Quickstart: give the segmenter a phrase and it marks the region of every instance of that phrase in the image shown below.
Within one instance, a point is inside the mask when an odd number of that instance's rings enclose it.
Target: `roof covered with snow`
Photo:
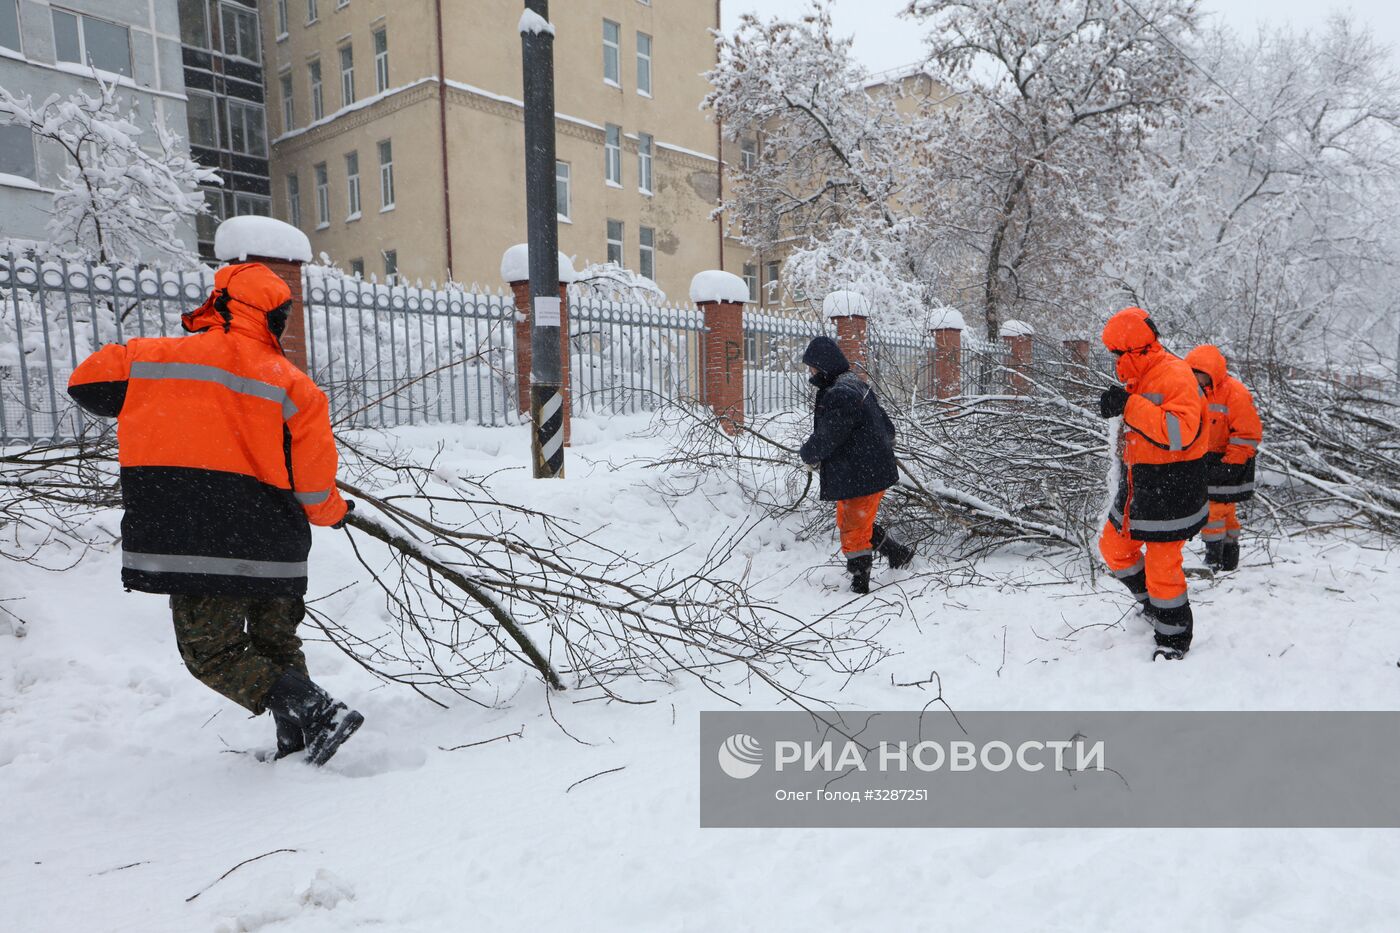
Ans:
[[[273,218],[249,215],[231,218],[222,222],[217,229],[215,239],[215,256],[222,262],[242,262],[253,256],[292,261],[309,262],[313,259],[309,238],[297,228]]]
[[[1001,327],[1000,332],[1002,337],[1011,337],[1030,336],[1035,333],[1033,327],[1027,323],[1015,320],[1007,320]]]
[[[501,278],[508,283],[529,281],[529,244],[517,244],[504,252],[501,262]],[[558,255],[558,277],[561,284],[568,284],[576,281],[578,276],[571,258],[561,252]]]
[[[851,291],[834,291],[827,295],[823,302],[823,315],[828,318],[843,316],[849,316],[870,317],[870,303],[862,294]]]
[[[743,279],[731,273],[718,270],[707,270],[696,274],[692,280],[689,295],[691,301],[697,303],[719,302],[736,303],[745,303],[749,301],[749,288]]]

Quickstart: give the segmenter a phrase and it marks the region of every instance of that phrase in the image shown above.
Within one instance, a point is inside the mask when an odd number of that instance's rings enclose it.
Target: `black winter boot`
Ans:
[[[1237,542],[1226,542],[1223,547],[1221,565],[1220,569],[1227,572],[1236,570],[1238,568],[1240,556],[1240,544]]]
[[[1207,567],[1214,571],[1219,571],[1223,569],[1223,553],[1227,545],[1223,540],[1214,540],[1205,542],[1205,552],[1204,561]]]
[[[1157,650],[1154,654],[1153,661],[1163,657],[1169,660],[1179,660],[1186,654],[1191,645],[1193,633],[1193,618],[1191,606],[1187,603],[1180,606],[1168,608],[1154,607],[1153,620]]]
[[[338,749],[363,723],[363,716],[330,696],[298,671],[289,670],[282,673],[274,683],[266,698],[266,704],[276,717],[284,718],[304,734],[307,762],[317,766],[325,764]]]
[[[869,594],[870,574],[874,558],[869,553],[861,556],[848,558],[847,563],[847,568],[852,578],[851,591],[858,594]]]
[[[301,727],[284,713],[273,710],[272,713],[276,727],[277,747],[272,760],[277,760],[304,750],[306,746],[305,736]]]
[[[915,555],[914,549],[898,540],[879,524],[875,523],[872,530],[872,547],[888,560],[891,569],[899,569],[908,565]]]

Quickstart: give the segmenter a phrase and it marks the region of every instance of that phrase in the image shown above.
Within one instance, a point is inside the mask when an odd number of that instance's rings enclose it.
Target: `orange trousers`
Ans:
[[[840,533],[842,552],[848,558],[870,555],[872,548],[873,527],[884,490],[866,496],[836,501],[836,521]]]
[[[1201,539],[1206,542],[1221,541],[1238,542],[1241,534],[1241,524],[1238,519],[1236,507],[1236,503],[1226,503],[1210,502],[1208,523],[1201,532]]]
[[[1110,571],[1132,589],[1139,600],[1151,602],[1153,606],[1163,609],[1179,607],[1187,603],[1187,584],[1182,563],[1184,541],[1162,542],[1145,542],[1145,559],[1143,553],[1144,543],[1130,538],[1115,528],[1111,522],[1106,522],[1099,541],[1100,551]],[[1145,573],[1145,592],[1139,592],[1134,585],[1133,578]]]

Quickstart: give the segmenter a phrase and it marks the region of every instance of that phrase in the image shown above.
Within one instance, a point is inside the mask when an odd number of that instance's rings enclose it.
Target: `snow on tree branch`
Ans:
[[[96,78],[101,92],[95,97],[81,91],[67,98],[53,95],[36,105],[30,96],[19,97],[0,86],[0,114],[13,124],[25,126],[37,137],[63,150],[67,164],[60,175],[47,232],[53,247],[96,258],[100,262],[135,262],[159,257],[187,264],[195,259],[178,233],[193,217],[208,212],[199,185],[220,182],[217,174],[196,164],[188,155],[180,140],[157,114],[151,121],[152,145],[142,146],[143,133],[134,110],[123,111],[114,84]]]

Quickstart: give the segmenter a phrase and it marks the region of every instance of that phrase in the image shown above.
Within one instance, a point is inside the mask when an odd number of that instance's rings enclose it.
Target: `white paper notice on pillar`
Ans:
[[[538,297],[533,299],[534,303],[534,322],[535,326],[556,327],[561,327],[561,299],[556,297]]]

